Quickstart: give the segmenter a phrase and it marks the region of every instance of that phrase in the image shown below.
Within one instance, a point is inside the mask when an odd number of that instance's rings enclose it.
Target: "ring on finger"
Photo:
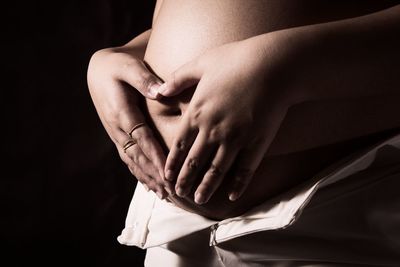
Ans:
[[[136,144],[137,144],[136,140],[132,138],[129,139],[124,143],[123,148],[125,154],[126,152],[126,150],[132,146]]]
[[[128,134],[132,139],[132,133],[137,129],[143,126],[145,126],[145,123],[139,123],[134,126],[132,128],[128,133]]]

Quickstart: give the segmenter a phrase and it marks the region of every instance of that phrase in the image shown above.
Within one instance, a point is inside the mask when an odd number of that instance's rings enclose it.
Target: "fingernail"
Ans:
[[[163,194],[161,192],[157,191],[156,194],[162,201],[164,198]]]
[[[157,97],[159,93],[160,84],[158,83],[154,83],[156,84],[151,85],[149,89],[149,95],[154,98],[158,98]]]
[[[178,187],[176,190],[176,194],[180,197],[184,197],[186,196],[186,192],[185,191],[182,187]]]
[[[206,199],[204,195],[200,193],[196,192],[195,195],[195,201],[197,204],[201,204],[200,205],[205,203]]]
[[[146,184],[142,184],[144,188],[148,193],[150,189],[149,188]]]
[[[239,193],[237,192],[233,192],[229,194],[229,200],[232,201],[236,201],[239,197]]]
[[[164,170],[163,172],[163,170],[159,170],[159,174],[161,178],[165,180]]]
[[[167,170],[165,174],[165,179],[169,181],[173,181],[174,179],[174,172],[171,170]]]
[[[167,186],[165,187],[164,188],[169,195],[173,196],[176,194]]]
[[[165,92],[167,88],[167,83],[163,83],[162,85],[158,87],[158,91],[157,92],[162,95],[164,92],[165,94]]]

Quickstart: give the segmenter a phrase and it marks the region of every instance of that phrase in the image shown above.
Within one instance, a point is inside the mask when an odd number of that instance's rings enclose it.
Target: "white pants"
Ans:
[[[138,218],[144,211],[128,214],[126,227],[119,238],[120,243],[147,248],[145,266],[306,266],[400,266],[400,134],[365,153],[336,166],[333,171],[325,171],[313,181],[290,193],[285,194],[258,207],[241,216],[217,222],[209,220],[197,215],[187,212],[154,197],[153,204],[145,223],[139,221],[137,225],[145,225],[139,230],[132,230],[133,218]]]

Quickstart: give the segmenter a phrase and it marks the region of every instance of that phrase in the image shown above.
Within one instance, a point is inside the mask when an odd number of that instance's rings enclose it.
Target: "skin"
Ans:
[[[132,124],[146,119],[153,131],[148,127],[135,131],[139,139],[143,130],[149,138],[121,156],[141,182],[164,197],[163,187],[173,194],[174,188],[179,196],[170,195],[169,199],[182,208],[213,218],[224,218],[239,214],[284,190],[307,179],[334,160],[377,141],[371,134],[400,126],[400,122],[392,112],[400,112],[397,103],[399,99],[398,61],[399,7],[384,9],[393,4],[380,2],[381,6],[369,2],[364,5],[347,9],[330,7],[329,11],[307,7],[321,17],[284,16],[272,17],[279,11],[286,10],[287,4],[261,5],[259,1],[235,2],[219,2],[221,9],[208,10],[211,3],[169,1],[157,4],[151,38],[136,39],[125,46],[108,52],[109,58],[102,54],[93,57],[88,72],[89,87],[100,116],[109,128],[109,132],[119,148],[131,126],[123,126],[122,120]],[[106,85],[100,79],[125,81],[148,98],[140,111],[138,94],[131,88],[118,89],[123,93],[116,95],[115,83],[102,90],[96,88]],[[382,102],[386,108],[378,110],[367,120],[362,120],[358,111],[373,106],[382,106]],[[129,75],[106,75],[112,69],[120,73],[125,60],[131,60]],[[199,15],[209,12],[220,12],[209,20],[187,13],[186,9],[196,9]],[[319,122],[330,122],[304,127],[311,115]],[[170,149],[165,166],[160,146],[166,153]],[[119,140],[112,129],[124,129]],[[167,81],[163,86],[150,89],[161,80]],[[147,46],[146,53],[131,52]],[[93,69],[103,65],[103,75]],[[109,98],[104,94],[107,90],[114,93]],[[204,25],[193,32],[193,25]],[[116,60],[121,50],[125,56]],[[121,100],[110,105],[112,98]],[[156,138],[154,132],[161,144],[155,146]],[[138,157],[142,152],[148,160]],[[361,143],[360,137],[370,137]],[[219,25],[224,25],[223,31],[219,31]],[[247,21],[247,17],[260,18]],[[182,47],[183,37],[187,44]],[[134,101],[122,100],[128,97]],[[360,15],[374,13],[368,16]]]
[[[100,50],[93,55],[90,62],[88,72],[88,84],[92,99],[104,127],[112,140],[115,144],[121,158],[139,181],[149,190],[156,192],[159,197],[163,199],[168,195],[165,189],[169,191],[162,178],[164,175],[163,170],[165,163],[165,154],[155,137],[152,129],[147,125],[139,128],[132,132],[132,137],[137,141],[136,145],[132,146],[124,152],[122,147],[129,138],[128,134],[134,126],[145,121],[145,117],[140,107],[140,93],[149,98],[154,99],[158,96],[155,91],[162,82],[149,71],[143,60],[145,48],[151,31],[147,31],[136,38],[125,46]],[[134,90],[130,87],[139,88],[141,92]]]

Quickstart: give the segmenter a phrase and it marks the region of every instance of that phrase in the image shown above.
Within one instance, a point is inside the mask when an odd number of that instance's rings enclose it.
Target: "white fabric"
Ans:
[[[171,247],[178,248],[189,235],[192,241],[205,233],[210,236],[210,244],[214,246],[217,253],[210,253],[219,261],[234,267],[233,262],[243,262],[243,266],[304,266],[289,264],[293,261],[298,263],[303,259],[305,266],[311,261],[326,259],[335,260],[330,253],[315,245],[329,241],[331,247],[330,251],[342,256],[342,266],[363,263],[368,257],[354,248],[354,255],[345,251],[340,251],[340,247],[352,244],[359,247],[363,240],[387,248],[387,262],[376,260],[384,266],[396,266],[391,263],[398,261],[392,256],[392,246],[400,245],[400,217],[400,193],[390,198],[389,208],[377,207],[373,205],[361,205],[367,196],[371,196],[378,200],[385,199],[384,192],[400,188],[400,134],[363,153],[352,156],[328,168],[305,183],[275,198],[270,200],[240,216],[217,222],[183,210],[168,202],[159,200],[153,193],[148,193],[138,184],[127,216],[125,228],[117,240],[122,244],[133,245],[143,248],[148,248],[149,255],[160,253],[164,255],[171,254],[176,259],[169,261],[177,263],[184,253],[172,252]],[[342,241],[348,239],[349,243],[340,245],[332,243],[335,237]],[[374,235],[372,227],[384,227],[378,231],[383,235]],[[187,251],[199,250],[201,245],[193,245],[193,249],[185,245]],[[299,239],[309,251],[302,251]],[[352,222],[343,222],[344,213]],[[378,217],[386,223],[377,226]],[[359,219],[360,227],[353,223]],[[371,250],[370,255],[380,255]],[[394,222],[399,222],[397,227],[392,226]],[[374,191],[374,186],[382,191]],[[286,265],[278,265],[286,260]],[[266,261],[273,265],[263,265]],[[338,216],[329,216],[336,212]],[[260,263],[253,259],[262,259]],[[333,266],[325,262],[324,266]],[[363,224],[370,224],[371,229]],[[278,263],[272,264],[274,258]],[[278,232],[280,236],[274,239]]]

